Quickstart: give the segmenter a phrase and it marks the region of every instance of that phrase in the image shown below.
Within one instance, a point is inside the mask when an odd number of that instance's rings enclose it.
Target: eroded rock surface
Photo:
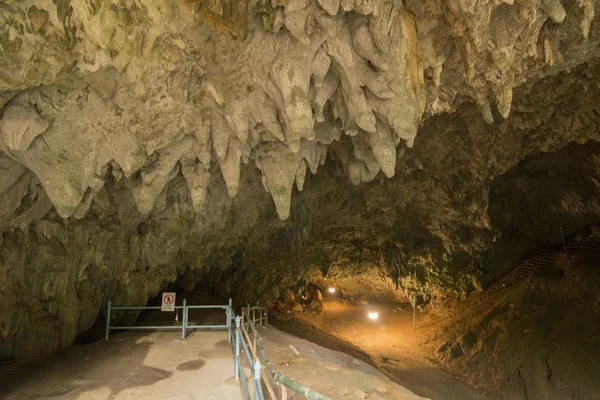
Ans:
[[[500,119],[509,117],[514,87],[576,66],[595,56],[599,39],[592,25],[595,5],[590,0],[564,5],[558,0],[533,2],[483,2],[313,1],[218,1],[206,6],[166,0],[150,3],[98,1],[88,4],[70,1],[25,3],[9,2],[3,8],[2,76],[3,106],[0,147],[3,152],[36,174],[60,216],[81,218],[105,182],[109,167],[125,176],[140,175],[132,191],[139,212],[148,216],[165,185],[177,175],[181,163],[196,207],[201,213],[211,164],[217,164],[232,198],[239,190],[240,164],[254,163],[259,168],[264,188],[271,194],[280,218],[287,219],[293,183],[302,190],[307,169],[314,173],[330,153],[342,163],[350,183],[370,182],[381,169],[388,178],[395,174],[397,147],[412,147],[419,123],[427,116],[453,110],[468,98],[478,104],[487,123],[493,123],[496,109]],[[213,26],[238,36],[239,40],[213,31]],[[353,140],[340,142],[342,135]]]
[[[170,0],[79,1],[5,1],[0,7],[0,232],[0,358],[25,358],[62,351],[93,324],[104,303],[140,304],[177,279],[247,301],[270,300],[294,286],[301,276],[348,264],[366,263],[383,269],[403,293],[435,296],[470,290],[486,277],[484,252],[497,235],[487,213],[490,182],[526,158],[541,151],[555,151],[571,143],[598,140],[600,27],[594,17],[599,2],[546,0],[518,1],[269,0],[192,2]]]

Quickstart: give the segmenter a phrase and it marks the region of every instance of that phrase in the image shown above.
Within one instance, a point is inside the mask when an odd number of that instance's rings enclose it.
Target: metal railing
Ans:
[[[310,400],[331,400],[331,399],[313,390],[286,376],[275,371],[269,360],[261,343],[262,339],[256,327],[256,321],[262,326],[267,325],[268,319],[268,313],[266,307],[254,307],[242,308],[242,316],[235,316],[236,330],[236,360],[239,360],[239,348],[237,341],[241,339],[242,343],[247,340],[248,344],[252,344],[249,349],[245,342],[243,346],[252,369],[255,386],[260,386],[261,380],[264,383],[271,400],[287,400],[287,389],[290,389],[302,395]],[[261,357],[275,383],[281,388],[280,397],[277,396],[269,379],[260,374],[262,366],[260,359]],[[264,400],[264,396],[261,390],[255,391],[254,400]],[[253,364],[250,362],[253,358],[257,361]],[[246,399],[250,399],[249,395],[246,391]],[[237,372],[237,364],[236,367],[236,378],[238,377]],[[248,350],[252,351],[250,357]],[[259,317],[255,318],[258,312]]]
[[[131,307],[125,306],[113,306],[110,300],[107,304],[107,314],[106,323],[105,340],[109,340],[110,330],[157,330],[164,329],[181,330],[181,338],[185,339],[189,330],[208,330],[227,329],[229,343],[232,339],[232,327],[231,323],[233,315],[232,302],[231,298],[228,305],[187,305],[187,302],[184,298],[182,306],[174,306],[175,310],[183,310],[182,315],[182,321],[181,325],[161,325],[139,326],[111,326],[111,312],[114,310],[161,310],[160,306]],[[222,325],[197,325],[189,323],[189,309],[224,309],[226,314],[226,323]]]
[[[582,252],[585,250],[593,252],[600,252],[600,244],[582,242],[580,243],[573,243],[567,244],[564,246],[564,250],[568,252],[570,251],[572,252],[577,251]]]
[[[187,338],[187,331],[191,329],[227,329],[229,342],[234,341],[233,322],[235,322],[235,339],[233,346],[235,353],[235,380],[240,381],[240,375],[244,375],[242,385],[246,400],[265,400],[262,388],[263,382],[268,392],[271,400],[287,400],[287,392],[288,388],[302,395],[310,400],[332,400],[327,397],[306,387],[294,380],[282,374],[276,372],[271,364],[261,343],[262,339],[257,329],[257,324],[262,327],[268,325],[268,309],[264,307],[254,307],[242,308],[242,316],[234,316],[231,298],[228,305],[187,305],[187,301],[183,300],[183,306],[175,306],[175,310],[183,310],[181,326],[110,326],[111,312],[115,310],[160,310],[161,306],[138,307],[112,306],[111,301],[108,302],[106,329],[105,339],[108,340],[111,330],[155,330],[164,329],[181,330],[182,339]],[[189,309],[224,309],[226,313],[226,323],[222,325],[194,325],[189,323]],[[252,375],[253,396],[251,396],[248,383],[243,372],[242,358],[240,356],[241,351],[245,353]],[[265,364],[274,382],[281,388],[280,397],[276,395],[270,380],[260,372]]]
[[[248,316],[247,320],[251,316],[251,320],[255,326],[268,326],[268,307],[262,307],[257,305],[252,307],[248,306],[247,308],[242,307],[242,323],[244,323],[246,313]]]
[[[246,399],[260,400],[264,400],[264,396],[262,391],[261,378],[261,373],[262,366],[258,358],[254,358],[254,361],[245,339],[243,336],[243,331],[241,328],[241,320],[240,316],[235,316],[235,343],[234,347],[235,351],[235,377],[236,381],[240,381],[240,374],[243,374],[243,368],[240,356],[240,344],[241,344],[251,370],[254,389],[254,394],[251,398],[246,378],[242,379],[242,385]]]
[[[224,329],[228,329],[228,339],[230,343],[232,339],[232,323],[231,325],[232,318],[230,318],[234,315],[232,305],[232,300],[230,297],[228,305],[195,305],[187,306],[185,300],[184,301],[183,329],[182,334],[182,338],[185,338],[186,331],[192,329],[203,330]],[[221,309],[225,310],[226,316],[226,323],[223,325],[197,325],[189,323],[189,309]]]

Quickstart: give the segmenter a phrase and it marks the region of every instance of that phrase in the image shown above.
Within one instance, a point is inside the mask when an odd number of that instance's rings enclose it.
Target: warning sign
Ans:
[[[172,292],[163,292],[162,295],[161,311],[175,311],[175,303],[176,293]]]

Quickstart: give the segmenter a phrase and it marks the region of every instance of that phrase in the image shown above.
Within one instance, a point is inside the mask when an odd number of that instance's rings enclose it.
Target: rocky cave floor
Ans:
[[[418,395],[433,399],[596,399],[600,390],[600,312],[598,294],[600,290],[600,259],[596,251],[568,254],[560,253],[550,262],[527,275],[520,276],[517,269],[483,292],[476,292],[462,298],[450,299],[428,310],[425,315],[417,311],[416,328],[413,332],[413,314],[410,304],[359,302],[325,297],[322,315],[297,306],[290,310],[293,319],[285,318],[275,323],[279,328],[306,338],[327,347],[347,352],[370,363],[395,381]],[[367,317],[370,310],[379,314],[375,323]],[[548,252],[531,259],[545,258]]]
[[[233,375],[233,352],[225,331],[191,332],[185,340],[181,340],[179,331],[128,332],[113,334],[108,341],[101,340],[69,349],[65,354],[44,359],[24,365],[3,366],[0,370],[0,398],[10,400],[37,399],[92,400],[154,399],[201,400],[206,399],[239,400],[243,398],[241,383],[236,382]],[[260,328],[263,345],[273,366],[279,371],[334,399],[375,399],[420,400],[424,398],[393,382],[370,364],[345,353],[328,349],[268,326]],[[136,325],[176,324],[172,319],[172,314],[154,311],[143,314]],[[196,324],[214,324],[223,321],[222,313],[209,312],[197,313],[190,320]],[[243,371],[250,387],[252,380],[250,369],[245,365]],[[188,292],[185,297],[190,301],[207,297]],[[287,399],[298,400],[305,397],[290,391]],[[273,386],[279,391],[278,385],[271,381]],[[263,392],[268,393],[264,383]]]
[[[600,255],[595,246],[589,249],[573,247],[569,252],[541,250],[533,253],[516,268],[487,289],[431,305],[416,313],[415,331],[411,304],[356,297],[343,299],[336,293],[304,305],[287,299],[270,310],[272,327],[262,328],[265,349],[277,370],[334,399],[518,399],[594,399],[600,389],[597,375],[600,370],[600,309],[597,295],[600,291]],[[132,332],[113,334],[110,340],[75,346],[64,354],[23,365],[7,364],[1,370],[0,399],[124,399],[129,398],[240,399],[240,388],[232,379],[231,351],[224,332],[194,332],[183,342],[176,332]],[[171,313],[147,312],[138,317],[137,325],[176,324]],[[193,323],[222,324],[223,315],[212,312],[191,316]],[[199,293],[180,294],[194,304],[216,303],[214,299]],[[533,270],[529,267],[538,260],[549,260]],[[368,312],[378,312],[376,321],[369,319]],[[290,399],[301,398],[290,392]]]

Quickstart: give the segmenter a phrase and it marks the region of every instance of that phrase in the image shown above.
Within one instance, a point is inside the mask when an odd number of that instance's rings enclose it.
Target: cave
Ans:
[[[600,397],[600,22],[595,17],[598,0],[86,0],[0,1],[0,398],[113,399],[444,399],[589,400]]]

